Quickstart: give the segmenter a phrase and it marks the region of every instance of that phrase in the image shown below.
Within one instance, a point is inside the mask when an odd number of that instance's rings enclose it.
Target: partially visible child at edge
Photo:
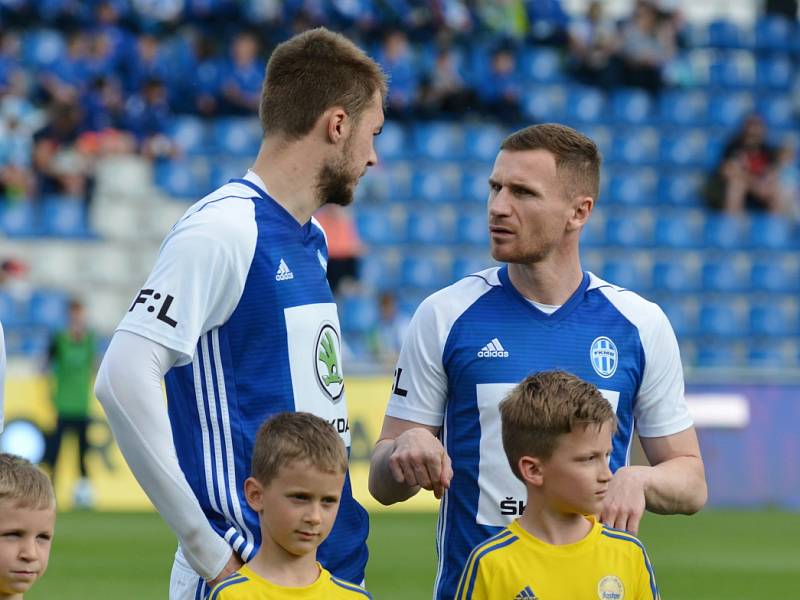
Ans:
[[[523,380],[500,405],[503,446],[512,470],[527,488],[527,504],[521,517],[473,550],[462,574],[456,596],[456,600],[563,598],[613,600],[658,600],[659,596],[651,564],[643,545],[634,535],[607,527],[597,521],[612,474],[608,465],[616,423],[614,410],[594,386],[565,372],[542,372]]]
[[[316,561],[316,549],[328,536],[336,518],[347,467],[347,455],[340,437],[326,421],[306,412],[276,414],[261,426],[255,441],[250,477],[245,481],[244,489],[247,502],[259,515],[262,545],[252,560],[214,587],[209,596],[210,600],[280,600],[287,598],[346,600],[372,598],[363,588],[334,577]]]
[[[22,600],[23,596],[44,573],[47,568],[56,519],[54,492],[50,481],[42,471],[25,459],[11,454],[0,453],[0,600]]]

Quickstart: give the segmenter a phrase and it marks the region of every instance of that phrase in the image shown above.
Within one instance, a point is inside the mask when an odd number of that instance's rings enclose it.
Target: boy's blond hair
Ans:
[[[320,471],[334,473],[346,473],[348,461],[345,447],[340,437],[329,423],[313,414],[302,412],[286,412],[277,414],[265,422],[258,431],[254,445],[251,469],[251,476],[266,487],[278,473],[281,467],[286,466],[295,461],[306,462]]]
[[[41,510],[55,507],[55,494],[50,480],[47,475],[29,461],[16,455],[5,453],[0,453],[0,504],[9,504],[17,508]]]
[[[595,425],[599,427],[611,420],[616,428],[616,416],[611,406],[595,386],[571,374],[560,371],[548,371],[529,376],[512,390],[499,406],[501,418],[503,446],[512,470],[517,478],[522,479],[518,466],[519,459],[524,456],[536,457],[545,460],[549,459],[557,445],[559,436],[569,433],[578,425]]]

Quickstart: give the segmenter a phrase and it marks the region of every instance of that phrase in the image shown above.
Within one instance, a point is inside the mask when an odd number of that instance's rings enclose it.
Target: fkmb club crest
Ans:
[[[609,378],[613,376],[618,366],[618,354],[616,346],[610,338],[602,336],[597,338],[592,342],[590,350],[590,356],[593,367],[597,374],[604,378]]]
[[[334,403],[338,402],[342,396],[344,384],[340,361],[341,353],[340,339],[337,330],[329,323],[324,323],[318,334],[315,349],[315,363],[318,382],[325,393]]]

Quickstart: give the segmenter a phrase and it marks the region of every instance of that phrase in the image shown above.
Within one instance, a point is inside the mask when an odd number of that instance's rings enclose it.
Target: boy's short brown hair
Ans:
[[[313,414],[302,412],[287,412],[277,414],[265,422],[258,431],[254,445],[251,469],[251,476],[266,487],[278,473],[280,468],[296,461],[307,462],[320,471],[334,473],[346,473],[348,461],[345,447],[340,437],[329,423]]]
[[[259,113],[264,135],[278,134],[295,141],[310,132],[317,120],[325,111],[334,106],[340,106],[356,121],[378,91],[384,100],[388,89],[386,76],[379,65],[345,36],[320,27],[297,35],[277,46],[270,57],[262,90]]]
[[[55,495],[50,479],[40,469],[24,458],[9,453],[0,453],[0,504],[9,504],[17,508],[41,510],[55,507]]]
[[[512,390],[499,406],[501,418],[503,446],[512,470],[517,477],[522,479],[518,469],[519,459],[524,456],[531,456],[546,460],[551,456],[557,445],[559,436],[569,433],[578,425],[595,425],[599,427],[610,420],[616,425],[615,414],[611,406],[595,386],[571,374],[560,371],[548,371],[529,376]]]
[[[564,125],[553,123],[546,123],[529,126],[511,134],[501,143],[501,150],[515,152],[541,149],[550,152],[555,158],[556,169],[566,195],[570,198],[577,196],[591,196],[596,202],[599,194],[601,155],[596,145],[591,139],[574,129]]]

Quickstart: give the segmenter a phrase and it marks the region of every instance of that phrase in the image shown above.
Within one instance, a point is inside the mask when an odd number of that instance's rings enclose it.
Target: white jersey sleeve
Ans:
[[[694,425],[685,400],[683,372],[677,340],[667,317],[659,306],[642,298],[635,293],[612,286],[604,286],[602,291],[613,305],[637,328],[645,357],[644,371],[633,409],[635,425],[640,437],[662,437],[680,432]]]
[[[179,366],[191,361],[199,338],[203,333],[224,323],[234,311],[241,297],[255,250],[257,235],[253,203],[243,185],[230,184],[191,207],[164,240],[156,263],[143,288],[139,291],[118,328],[145,337],[180,353]]]

